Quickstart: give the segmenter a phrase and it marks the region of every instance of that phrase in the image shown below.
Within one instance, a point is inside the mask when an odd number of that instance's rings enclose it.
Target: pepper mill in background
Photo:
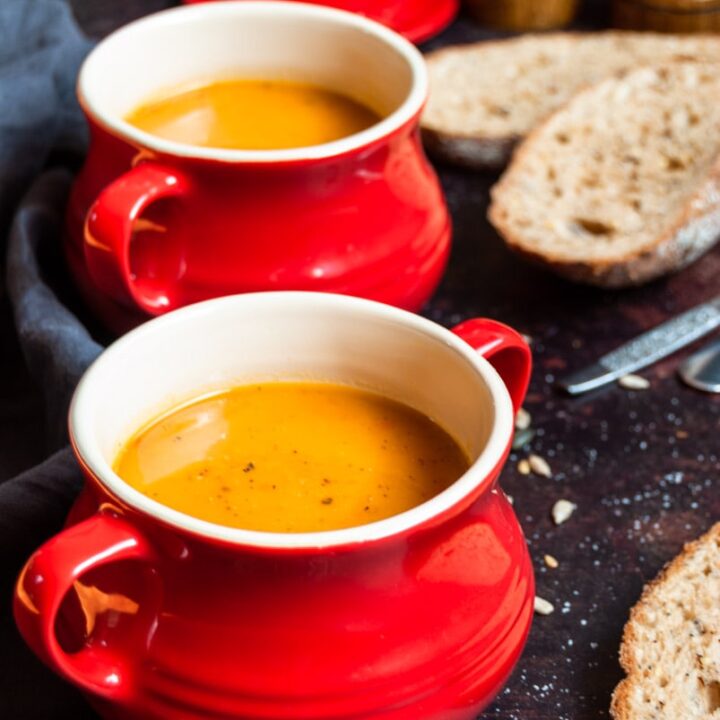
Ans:
[[[614,0],[613,17],[614,25],[620,28],[639,30],[649,30],[661,32],[681,33],[720,32],[720,0]]]
[[[580,0],[466,0],[466,5],[469,11],[481,25],[496,29],[516,31],[540,30],[564,27],[573,21]]]

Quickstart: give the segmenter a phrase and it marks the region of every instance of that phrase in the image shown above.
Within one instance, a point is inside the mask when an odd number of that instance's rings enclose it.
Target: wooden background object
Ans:
[[[490,29],[517,31],[536,30],[543,30],[563,27],[572,22],[578,7],[578,0],[466,0],[466,4],[469,11],[480,24]]]
[[[689,33],[716,32],[720,31],[720,0],[614,0],[613,21],[616,26],[623,29],[646,30],[674,33]]]

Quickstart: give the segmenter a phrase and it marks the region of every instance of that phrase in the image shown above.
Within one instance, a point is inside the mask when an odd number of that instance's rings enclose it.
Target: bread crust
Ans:
[[[709,544],[720,544],[720,523],[717,523],[698,539],[684,545],[682,552],[665,566],[654,580],[646,585],[637,604],[631,610],[629,619],[625,626],[619,654],[620,663],[627,676],[619,683],[612,695],[610,713],[614,720],[636,720],[632,714],[631,697],[633,689],[644,681],[641,670],[634,661],[631,649],[641,641],[637,629],[641,614],[653,605],[656,594],[661,593],[666,582],[683,573],[685,565],[692,556]],[[720,552],[718,552],[718,562],[720,562]]]
[[[572,281],[610,289],[618,289],[637,286],[671,273],[677,272],[689,265],[712,248],[720,236],[720,160],[714,164],[711,174],[701,188],[689,198],[679,216],[668,230],[657,238],[652,246],[637,253],[630,253],[612,262],[569,262],[551,254],[544,254],[525,245],[520,238],[510,231],[503,212],[493,202],[488,212],[488,218],[512,250],[535,264],[543,266]],[[496,185],[491,191],[494,199],[501,189]]]
[[[422,138],[426,150],[432,157],[442,162],[446,162],[457,166],[480,171],[498,171],[503,169],[508,163],[516,146],[521,139],[519,136],[509,136],[501,138],[479,138],[448,135],[430,128],[421,128]]]
[[[445,131],[421,120],[421,132],[424,145],[428,153],[435,159],[471,169],[496,171],[501,170],[510,162],[514,149],[523,138],[517,135],[489,136],[462,135]],[[471,48],[480,48],[484,49],[501,46],[516,42],[516,39],[499,39],[458,46],[454,45],[443,47],[426,54],[425,58],[427,65],[448,55]],[[576,40],[594,33],[570,32],[566,33],[528,33],[521,38],[537,37],[541,36],[551,41],[558,38]],[[629,35],[634,33],[611,32],[603,34]]]
[[[486,216],[512,250],[534,263],[543,266],[572,281],[606,288],[617,289],[641,285],[665,275],[679,271],[699,258],[715,245],[720,237],[720,153],[716,158],[703,181],[687,199],[665,231],[656,238],[652,244],[609,260],[570,261],[550,251],[541,251],[525,243],[522,238],[511,230],[503,200],[504,189],[512,187],[514,170],[523,164],[525,156],[532,151],[548,125],[587,95],[595,93],[601,86],[618,81],[616,76],[578,92],[568,104],[558,109],[533,130],[517,148],[511,163],[499,181],[491,190],[491,203]]]
[[[515,134],[510,135],[484,136],[447,132],[443,128],[432,125],[424,117],[421,121],[422,136],[428,153],[435,159],[471,169],[482,170],[502,170],[511,160],[515,146],[523,140],[523,136]],[[512,46],[525,41],[540,38],[547,41],[549,46],[556,41],[579,43],[586,39],[601,37],[611,39],[631,39],[635,37],[684,38],[701,42],[713,42],[720,45],[720,36],[701,33],[694,35],[668,35],[617,30],[598,32],[575,32],[531,33],[515,38],[484,41],[467,45],[448,46],[428,53],[425,58],[428,65],[441,60],[446,56],[472,48],[489,49],[505,45],[509,50]]]

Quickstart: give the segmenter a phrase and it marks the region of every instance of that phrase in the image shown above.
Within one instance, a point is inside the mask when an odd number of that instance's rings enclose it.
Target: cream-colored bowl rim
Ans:
[[[427,98],[428,80],[425,63],[421,54],[411,43],[395,32],[376,22],[347,11],[302,3],[276,0],[266,2],[260,1],[211,2],[165,10],[130,23],[101,41],[87,57],[80,71],[77,86],[78,98],[84,110],[96,123],[136,146],[146,148],[160,154],[233,163],[254,163],[263,164],[325,159],[346,154],[381,141],[398,130],[420,113]],[[368,129],[339,140],[315,146],[273,150],[243,150],[199,147],[163,139],[139,129],[122,119],[104,111],[91,91],[89,79],[93,66],[100,62],[106,62],[116,46],[139,28],[161,27],[181,20],[190,21],[211,16],[219,21],[262,16],[327,20],[339,26],[354,28],[382,41],[406,61],[411,71],[412,86],[403,103],[392,113]]]

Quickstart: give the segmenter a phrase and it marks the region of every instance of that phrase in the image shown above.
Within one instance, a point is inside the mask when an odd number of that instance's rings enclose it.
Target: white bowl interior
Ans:
[[[187,526],[188,518],[155,503],[123,483],[110,469],[121,447],[137,429],[156,416],[178,404],[207,393],[246,383],[277,380],[304,380],[337,382],[376,391],[420,410],[440,424],[457,439],[477,463],[461,480],[443,493],[452,503],[478,484],[500,459],[512,429],[512,409],[507,391],[491,366],[455,336],[422,318],[369,301],[309,293],[264,293],[210,300],[149,322],[115,343],[88,371],[77,391],[71,412],[71,431],[80,454],[109,488],[132,504],[172,514],[172,521]],[[269,533],[233,531],[192,519],[195,529],[247,541]],[[361,528],[313,534],[313,544],[324,544]],[[392,531],[398,516],[373,524],[381,534]],[[430,515],[440,508],[423,510]],[[299,533],[295,543],[305,542]],[[410,515],[424,506],[403,514]]]
[[[86,107],[107,123],[120,125],[127,132],[132,130],[122,118],[149,99],[176,89],[227,78],[267,78],[309,82],[344,93],[371,107],[383,116],[389,116],[411,100],[409,110],[416,112],[424,100],[425,90],[424,68],[418,52],[405,40],[378,24],[346,12],[294,2],[221,2],[169,10],[132,23],[109,37],[92,52],[82,69],[79,82],[79,93]]]

